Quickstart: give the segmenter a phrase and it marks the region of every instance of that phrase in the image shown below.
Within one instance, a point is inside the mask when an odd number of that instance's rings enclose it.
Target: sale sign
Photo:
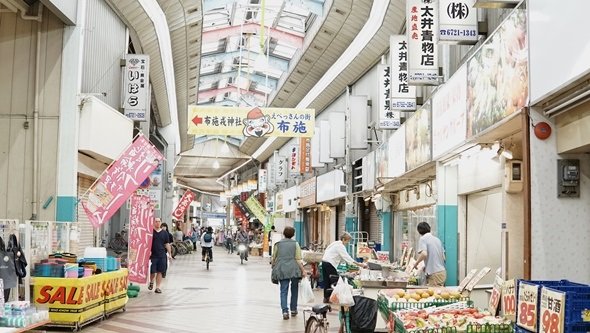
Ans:
[[[182,220],[183,217],[186,210],[194,200],[195,199],[195,195],[192,191],[188,190],[187,190],[182,197],[177,206],[172,213],[172,216],[178,220]]]
[[[146,283],[149,273],[149,261],[151,253],[151,249],[153,234],[154,211],[149,196],[133,195],[131,199],[130,215],[129,219],[130,221],[129,226],[130,230],[128,248],[128,258],[129,280],[138,283]]]
[[[498,306],[500,302],[501,293],[501,289],[504,282],[503,279],[496,275],[491,295],[489,300],[488,309],[490,313],[494,316],[496,316],[498,310]]]
[[[502,300],[502,309],[504,317],[514,322],[516,318],[516,301],[515,280],[513,279],[510,280],[504,281],[502,288],[501,296]]]
[[[539,286],[530,284],[519,280],[518,288],[517,307],[517,325],[530,331],[536,332],[537,328],[538,316],[537,312],[538,304]]]
[[[112,163],[96,182],[87,190],[88,195],[81,199],[82,206],[90,222],[94,228],[98,228],[106,222],[121,206],[152,172],[159,164],[163,157],[159,151],[140,133],[135,140],[123,153],[116,161]]]
[[[541,320],[539,333],[564,333],[564,328],[565,311],[566,293],[554,290],[553,290],[543,287],[541,291],[540,318]]]

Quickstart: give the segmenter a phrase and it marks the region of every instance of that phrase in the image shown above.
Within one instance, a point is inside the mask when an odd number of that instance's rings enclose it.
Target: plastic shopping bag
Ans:
[[[298,293],[299,298],[298,302],[301,304],[309,303],[313,303],[315,299],[315,297],[312,289],[310,280],[308,277],[304,277],[301,281],[299,288],[299,295]]]
[[[354,304],[353,291],[352,293],[353,287],[347,283],[340,276],[338,281],[329,299],[331,303],[339,305],[348,306],[353,306]]]

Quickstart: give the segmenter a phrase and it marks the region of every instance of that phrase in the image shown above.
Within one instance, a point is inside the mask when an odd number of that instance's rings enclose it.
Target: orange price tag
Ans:
[[[538,312],[537,314],[538,305],[539,285],[532,285],[521,281],[518,286],[517,318],[517,325],[530,331],[537,332]]]
[[[543,287],[541,293],[540,316],[540,333],[564,333],[564,327],[565,305],[566,297],[565,293],[559,291],[547,289],[548,288]]]
[[[502,309],[504,317],[510,320],[515,321],[516,317],[516,299],[515,284],[515,280],[511,279],[504,282],[502,289]]]

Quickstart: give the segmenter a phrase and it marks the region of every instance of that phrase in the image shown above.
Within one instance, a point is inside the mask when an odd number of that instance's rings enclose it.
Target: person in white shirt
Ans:
[[[324,303],[329,303],[329,299],[333,290],[331,286],[335,281],[330,279],[330,275],[338,275],[337,267],[341,262],[345,262],[349,264],[354,264],[364,268],[368,266],[364,263],[358,263],[348,254],[346,247],[353,237],[349,233],[345,232],[340,236],[340,240],[332,243],[327,247],[322,258],[322,273],[324,292]]]
[[[426,283],[429,286],[444,286],[446,278],[445,260],[446,260],[444,248],[440,239],[432,235],[430,225],[426,222],[420,222],[417,227],[417,230],[421,237],[419,241],[417,252],[418,256],[413,268],[416,269],[419,263],[423,261],[425,262]]]

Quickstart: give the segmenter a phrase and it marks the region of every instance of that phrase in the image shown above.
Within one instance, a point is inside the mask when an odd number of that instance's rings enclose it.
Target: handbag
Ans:
[[[7,251],[12,252],[14,256],[15,274],[20,278],[26,277],[26,270],[27,262],[25,256],[19,243],[15,235],[11,234],[9,238],[8,248]]]

